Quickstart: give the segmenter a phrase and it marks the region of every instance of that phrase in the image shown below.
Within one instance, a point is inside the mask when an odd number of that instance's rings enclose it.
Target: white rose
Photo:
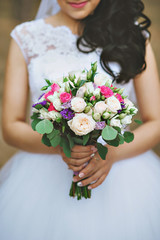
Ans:
[[[72,99],[71,102],[71,107],[73,111],[78,112],[83,112],[87,104],[86,103],[83,98],[79,97],[76,97]]]
[[[125,116],[122,120],[121,118],[121,123],[125,125],[133,123],[132,122],[132,115],[129,115]]]
[[[76,97],[80,97],[83,98],[86,90],[86,88],[87,87],[83,86],[79,88],[76,94]]]
[[[46,119],[50,120],[51,119],[49,115],[49,112],[45,110],[43,108],[39,110],[40,116],[40,118],[45,119]]]
[[[106,75],[102,73],[97,73],[99,74],[96,74],[94,78],[94,82],[97,86],[101,86],[107,84],[109,87],[112,83],[112,80]]]
[[[118,112],[117,111],[117,110],[121,110],[121,105],[119,101],[115,96],[112,96],[108,98],[107,97],[106,102],[108,110],[114,113]]]
[[[122,125],[119,119],[113,118],[112,118],[110,122],[110,125],[113,126],[117,127],[122,128]]]
[[[103,113],[103,111],[104,113],[107,108],[107,106],[104,101],[100,101],[96,103],[94,107],[94,113],[100,113],[102,116]]]
[[[50,118],[51,119],[54,121],[57,119],[61,119],[62,117],[62,115],[58,112],[54,111],[50,111],[48,114],[48,115]]]
[[[62,109],[61,102],[59,98],[58,98],[53,101],[53,105],[57,111],[61,111]]]
[[[85,83],[85,86],[88,94],[95,92],[94,91],[94,87],[92,82],[89,82]]]
[[[80,136],[85,135],[89,133],[94,130],[96,123],[91,116],[87,116],[89,115],[83,113],[79,114],[76,114],[74,118],[71,120],[67,122],[69,126],[71,129],[75,134]]]

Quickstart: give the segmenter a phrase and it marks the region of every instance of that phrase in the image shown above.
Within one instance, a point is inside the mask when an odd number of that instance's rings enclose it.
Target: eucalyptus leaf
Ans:
[[[82,138],[74,137],[73,138],[73,139],[76,144],[83,145],[83,139]]]
[[[105,139],[103,140],[111,141],[109,140],[114,140],[117,136],[118,133],[117,130],[114,129],[114,128],[107,125],[102,131],[102,137]]]
[[[42,140],[42,143],[49,147],[51,146],[50,140],[48,139],[46,134],[45,133],[42,137],[41,142]]]
[[[102,145],[101,143],[97,143],[97,146],[98,152],[101,158],[104,160],[106,159],[106,156],[108,152],[108,148],[107,147]]]
[[[83,145],[85,146],[87,143],[90,137],[90,134],[86,134],[88,135],[84,135],[83,138]]]
[[[29,118],[33,119],[37,119],[39,115],[39,113],[35,113],[35,111],[32,116]]]
[[[31,124],[32,129],[35,131],[36,131],[36,125],[41,121],[43,120],[40,119],[34,119]]]
[[[41,134],[46,134],[44,133],[48,134],[52,132],[53,128],[53,123],[46,119],[45,119],[41,121],[36,125],[36,131]]]
[[[134,139],[134,134],[130,132],[125,132],[123,136],[124,136],[124,141],[128,143],[132,142]]]
[[[121,128],[114,126],[113,128],[119,133],[121,133]]]
[[[69,142],[66,138],[62,138],[62,143],[63,151],[68,158],[72,157],[71,156],[71,151],[70,147]]]
[[[60,131],[55,129],[53,129],[53,131],[49,134],[47,134],[48,139],[50,139],[50,140],[56,136],[56,135],[60,135]]]
[[[107,141],[108,145],[115,146],[113,147],[118,147],[119,145],[119,139],[117,138],[111,141]]]
[[[60,144],[61,140],[61,136],[60,135],[56,135],[55,137],[50,140],[51,144],[52,147],[56,147]]]
[[[124,144],[124,139],[122,135],[120,134],[118,134],[119,142],[119,144]]]
[[[70,134],[67,134],[67,137],[69,141],[70,148],[71,150],[74,146],[74,141]]]
[[[134,122],[140,125],[144,123],[140,120],[134,120]]]

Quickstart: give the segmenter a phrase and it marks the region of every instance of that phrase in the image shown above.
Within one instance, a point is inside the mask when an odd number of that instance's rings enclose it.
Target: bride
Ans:
[[[143,3],[139,0],[89,0],[85,1],[77,0],[42,0],[36,20],[23,23],[15,27],[11,33],[11,41],[7,63],[3,102],[3,135],[6,142],[21,150],[11,158],[0,171],[0,240],[7,240],[88,240],[160,240],[160,160],[150,149],[160,141],[160,89],[157,69],[153,52],[149,40],[149,33],[147,29],[150,24],[149,20],[143,13]],[[133,142],[116,148],[110,147],[105,162],[101,159],[94,146],[74,146],[70,159],[65,157],[64,153],[58,148],[48,148],[41,143],[41,136],[32,130],[26,119],[26,111],[29,92],[31,96],[31,104],[36,101],[40,94],[40,89],[44,84],[44,78],[57,79],[71,71],[90,67],[90,63],[98,60],[98,71],[103,71],[115,80],[118,87],[124,85],[126,93],[132,101],[137,101],[141,116],[144,124],[137,128],[134,132],[135,138]],[[88,185],[93,189],[91,199],[78,201],[68,196],[73,170],[81,173],[73,179],[81,186]],[[144,20],[139,23],[140,16]]]

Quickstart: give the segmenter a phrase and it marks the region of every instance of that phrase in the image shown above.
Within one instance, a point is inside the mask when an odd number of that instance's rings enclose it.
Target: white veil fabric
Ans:
[[[60,10],[60,8],[57,2],[57,0],[41,0],[41,1],[37,14],[35,18],[36,19],[44,18],[55,14]]]

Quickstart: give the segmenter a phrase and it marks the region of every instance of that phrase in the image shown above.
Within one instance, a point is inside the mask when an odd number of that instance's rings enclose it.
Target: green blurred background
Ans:
[[[0,105],[2,100],[5,65],[10,39],[10,33],[13,28],[18,24],[22,22],[34,19],[37,10],[40,2],[40,0],[4,0],[0,0]],[[152,26],[150,30],[152,34],[151,42],[154,50],[157,61],[159,72],[160,73],[160,29],[160,0],[144,0],[145,6],[145,13],[151,18],[152,22]],[[17,150],[9,146],[3,141],[1,131],[0,132],[0,168]],[[160,144],[153,149],[160,157]],[[0,117],[2,112],[0,107]],[[158,128],[157,131],[160,131]]]

